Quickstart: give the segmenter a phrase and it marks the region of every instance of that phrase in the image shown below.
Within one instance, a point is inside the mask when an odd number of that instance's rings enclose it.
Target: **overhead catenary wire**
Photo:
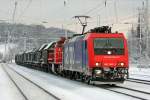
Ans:
[[[102,11],[103,13],[105,8],[105,17],[106,15],[105,19],[108,19],[108,10],[107,12],[108,1],[110,1],[112,2],[112,0],[104,0],[101,5],[102,6],[97,7],[96,9],[91,11],[89,14],[91,14],[92,19],[93,18],[97,18],[95,19],[99,18],[97,21],[99,21],[96,23],[100,23],[99,20],[100,22],[100,17],[101,18],[103,18],[99,16],[102,15],[104,16],[102,13]],[[92,13],[97,12],[94,14]],[[111,2],[109,2],[109,3],[110,3]],[[95,7],[96,7],[96,6],[95,5]],[[90,11],[90,10],[89,9],[89,11]]]
[[[114,8],[116,20],[116,24],[118,21],[118,17],[117,6],[117,2],[116,1],[118,0],[114,0]]]
[[[18,2],[16,0],[15,2],[15,7],[13,13],[12,19],[12,23],[15,23],[15,17],[17,9]]]
[[[137,17],[134,15],[128,15],[128,16],[120,18],[120,20],[119,18],[117,23],[114,23],[115,24],[119,23],[117,24],[119,24],[124,21],[135,18]],[[104,23],[111,22],[113,22],[114,18],[109,18],[111,19],[106,20],[108,19],[102,20],[100,21],[102,22],[106,22]],[[86,23],[96,23],[97,22],[96,18],[94,21],[89,21]],[[112,24],[113,24],[113,23],[112,23]]]
[[[9,44],[11,41],[10,40],[14,41],[13,40],[12,38],[13,34],[13,29],[14,31],[15,27],[16,22],[15,21],[17,8],[18,2],[15,0],[14,5],[14,7],[12,15],[12,24],[10,29],[8,33],[8,36],[6,41],[7,41],[5,45],[8,43],[8,50],[9,48],[10,50],[10,45]],[[8,58],[12,61],[13,58],[12,57],[9,53],[8,56],[9,54]],[[14,24],[14,25],[13,26],[13,24]],[[13,53],[12,54],[13,56]]]
[[[120,21],[123,22],[121,21],[127,20],[132,18],[136,18],[135,17],[133,14],[131,17],[131,15],[124,18],[118,18],[118,13],[117,8],[118,10],[117,4],[118,0],[111,0],[111,2],[108,2],[108,0],[104,0],[102,4],[102,6],[98,7],[97,6],[99,5],[96,6],[92,9],[91,9],[86,13],[91,14],[92,14],[93,15],[90,17],[94,18],[94,16],[97,20],[98,16],[102,15],[102,11],[103,13],[105,8],[105,17],[106,15],[105,19],[106,21],[106,19],[109,20],[104,22],[108,22],[111,20],[107,17],[110,17],[108,15],[111,13],[108,13],[107,9],[108,11],[108,6],[114,6],[114,17],[111,21],[111,22],[116,23],[120,23]],[[91,13],[95,12],[97,13],[93,14]],[[103,16],[100,17],[103,18],[104,14]],[[103,22],[103,20],[100,21]],[[113,1],[115,2],[112,2]]]
[[[96,12],[99,12],[102,11],[103,8],[105,8],[106,5],[107,5],[106,0],[103,0],[102,2],[98,3],[97,5],[89,9],[88,11],[85,12],[85,13],[83,13],[83,15],[88,15],[89,16],[92,15],[92,13],[96,11]],[[100,25],[100,17],[99,17],[99,25]],[[76,25],[76,29],[77,29],[77,24],[75,24]],[[99,11],[99,9],[102,9]],[[98,16],[96,15],[96,17]],[[93,18],[93,16],[92,17]],[[99,16],[100,16],[100,15]],[[89,22],[88,22],[89,23]],[[71,25],[72,25],[72,24]]]
[[[29,8],[32,3],[32,0],[29,0],[28,4],[27,5],[24,9],[20,14],[18,18],[22,18],[26,12]]]
[[[84,13],[84,15],[86,15],[92,12],[97,9],[103,5],[103,2],[101,2],[95,6],[87,11],[87,12]]]

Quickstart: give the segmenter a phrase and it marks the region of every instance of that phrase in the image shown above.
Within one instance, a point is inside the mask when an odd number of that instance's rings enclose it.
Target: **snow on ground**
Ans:
[[[5,53],[5,51],[7,54],[8,50],[8,47],[11,48],[11,49],[16,47],[16,45],[11,43],[9,45],[7,44],[8,45],[2,44],[0,44],[0,49],[1,47],[0,51],[1,53]],[[5,50],[5,45],[6,47],[6,51]]]
[[[2,64],[0,64],[0,100],[24,100],[23,96],[22,96],[13,83],[9,78],[2,68]]]
[[[141,79],[144,80],[150,80],[150,67],[148,66],[136,64],[130,64],[129,73],[129,78]]]
[[[2,65],[5,67],[8,65],[23,75],[27,77],[41,86],[63,100],[113,100],[111,99],[120,100],[133,100],[133,98],[119,94],[97,87],[90,85],[90,86],[86,84],[79,82],[74,81],[64,78],[50,74],[32,69],[26,68],[15,64],[0,64],[0,98],[3,100],[24,100],[24,99],[15,86],[3,70],[2,67]],[[134,78],[141,79],[150,80],[150,68],[146,67],[138,68],[136,67],[140,65],[132,64],[130,67],[129,74],[130,72],[130,78]],[[133,86],[134,88],[134,84],[130,83],[131,88]],[[139,85],[139,90],[144,87],[140,87]],[[128,86],[125,82],[124,86]],[[29,94],[31,93],[29,92],[31,91],[27,90]],[[145,89],[143,90],[148,91],[150,90],[145,90]],[[137,86],[138,88],[138,83]],[[35,93],[37,92],[36,90]]]
[[[12,70],[7,67],[4,68],[7,70],[7,71],[11,76],[15,82],[21,90],[22,92],[23,90],[23,94],[29,99],[27,100],[56,100],[56,99],[52,97],[52,96],[48,94],[38,87],[33,84],[27,80],[23,78]],[[36,90],[36,94],[35,92]]]
[[[9,66],[17,71],[23,75],[24,75],[44,88],[63,100],[110,100],[114,99],[117,100],[133,100],[133,98],[120,94],[116,93],[103,89],[99,87],[91,86],[90,84],[90,86],[86,84],[80,82],[74,81],[64,78],[50,74],[35,70],[31,69],[30,69],[13,64],[9,64]]]

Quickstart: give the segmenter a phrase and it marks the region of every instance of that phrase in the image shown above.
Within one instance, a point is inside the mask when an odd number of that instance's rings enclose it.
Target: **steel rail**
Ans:
[[[142,97],[133,95],[129,93],[120,92],[119,90],[115,90],[111,88],[113,87],[110,85],[103,85],[104,87],[97,86],[103,89],[117,93],[125,95],[131,97],[142,100],[147,100],[147,99]],[[129,88],[120,86],[113,86],[115,88],[120,88],[132,91],[132,92],[136,92],[145,94],[150,95],[150,93],[142,91]]]
[[[9,70],[10,69],[23,78],[33,84],[37,87],[44,91],[44,92],[48,94],[57,100],[62,100],[56,96],[42,87],[36,83],[32,81],[28,78],[18,72],[12,68],[8,66]]]
[[[11,76],[3,66],[2,67],[2,68],[9,78],[13,83],[21,94],[24,98],[25,100],[29,100],[26,95],[25,95],[21,89],[16,83]]]
[[[130,78],[125,81],[128,81],[138,83],[150,85],[150,81],[146,80],[137,79],[131,78]]]

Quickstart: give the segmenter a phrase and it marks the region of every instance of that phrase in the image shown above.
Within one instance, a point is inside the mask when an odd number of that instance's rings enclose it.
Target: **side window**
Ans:
[[[68,57],[68,46],[66,46],[65,49],[65,55],[66,59],[65,57],[65,63],[68,64],[68,60],[69,62]]]
[[[70,58],[70,64],[73,64],[73,47],[69,46],[69,52],[70,56],[69,54]]]

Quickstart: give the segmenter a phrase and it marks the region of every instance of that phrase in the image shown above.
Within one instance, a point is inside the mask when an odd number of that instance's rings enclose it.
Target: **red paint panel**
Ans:
[[[87,34],[87,35],[84,40],[87,40],[88,57],[88,65],[89,69],[91,69],[95,67],[96,67],[96,63],[102,64],[98,67],[117,67],[118,65],[118,63],[124,62],[125,66],[124,64],[124,67],[128,67],[129,66],[128,61],[128,52],[127,41],[123,34],[122,33],[116,34],[112,33],[114,34],[98,33],[91,33]],[[94,52],[94,45],[93,40],[96,38],[122,38],[124,41],[124,46],[125,52],[124,50],[124,55],[95,55]]]
[[[53,52],[49,52],[48,55],[48,60],[49,64],[50,62],[54,62],[54,53]]]
[[[54,62],[57,64],[62,64],[62,48],[60,47],[55,47],[54,52]]]

